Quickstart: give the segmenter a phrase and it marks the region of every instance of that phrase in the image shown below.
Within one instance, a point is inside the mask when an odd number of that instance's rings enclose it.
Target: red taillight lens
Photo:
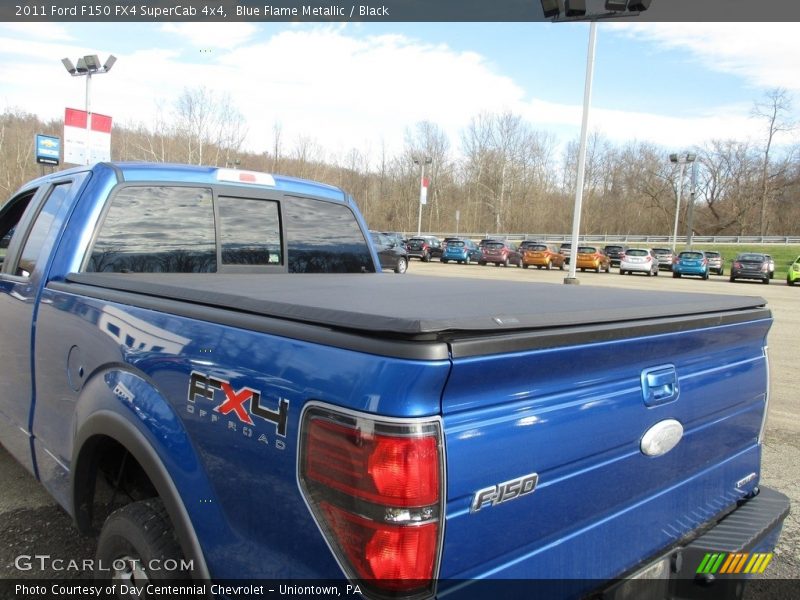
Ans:
[[[440,421],[436,420],[383,421],[366,414],[353,415],[315,404],[304,412],[302,420],[298,479],[305,498],[325,538],[348,577],[360,580],[379,596],[383,591],[395,596],[412,596],[431,593],[437,573],[444,507],[443,476],[443,447]]]
[[[733,263],[733,266],[738,269],[742,266],[740,262],[737,261]]]
[[[365,580],[380,580],[374,583],[385,589],[398,590],[413,590],[424,586],[432,579],[438,545],[438,524],[434,523],[418,526],[397,526],[379,523],[353,514],[324,501],[320,506],[328,520],[333,533],[343,541],[342,550],[361,578]]]
[[[413,438],[379,435],[365,436],[358,430],[325,420],[317,419],[310,422],[307,440],[309,447],[306,457],[306,473],[308,477],[323,484],[368,501],[404,507],[430,505],[437,503],[439,492],[438,455],[438,443],[434,437]]]

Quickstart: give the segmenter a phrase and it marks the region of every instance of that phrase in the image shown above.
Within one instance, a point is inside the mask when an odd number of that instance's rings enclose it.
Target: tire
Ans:
[[[625,271],[621,269],[620,268],[619,274],[620,272],[620,275],[624,276],[625,275]]]
[[[423,255],[422,260],[424,262],[430,262],[431,260],[431,254],[429,253],[427,253]]]
[[[657,270],[654,272],[654,276],[658,277],[657,276],[659,275],[659,271],[661,270]]]
[[[400,256],[394,269],[395,273],[402,274],[406,272],[408,267],[408,263],[406,259]]]
[[[486,264],[486,262],[482,261],[478,261],[478,265],[481,266],[485,266]]]
[[[774,278],[774,271],[772,272],[770,272],[769,278],[772,279]]]
[[[673,272],[673,278],[677,278],[675,279],[681,278],[681,274],[676,272]]]
[[[768,277],[763,280],[763,284],[767,284],[767,286],[770,282],[770,278]]]
[[[465,266],[466,265],[469,265],[471,262],[470,256],[468,255],[467,255],[464,261]]]
[[[510,260],[507,258],[506,258],[503,263],[504,268],[505,267],[509,267],[510,263]]]
[[[647,271],[647,276],[650,277],[653,275],[652,271]]]
[[[795,283],[796,282],[788,277],[787,276],[786,284],[790,286],[794,286]]]
[[[551,270],[551,262],[549,261],[547,261],[545,267],[546,270]]]
[[[735,278],[732,274],[729,278],[730,283],[731,282],[735,282]]]
[[[447,259],[441,259],[441,261],[442,263],[446,264],[450,261]]]
[[[527,269],[530,267],[528,266],[530,265],[526,264],[521,265],[523,266],[523,268]]]
[[[709,274],[707,271],[702,277],[703,280],[708,280],[709,278]]]
[[[565,267],[565,266],[564,262],[562,262],[559,267],[559,270],[563,271]]]
[[[96,572],[96,578],[105,580],[110,579],[123,584],[145,585],[152,580],[164,580],[187,579],[191,574],[182,570],[169,571],[165,569],[147,570],[152,561],[159,561],[159,565],[167,566],[169,561],[176,561],[179,567],[184,558],[165,508],[160,499],[154,498],[127,504],[110,514],[103,525],[98,542],[96,554],[97,564],[102,565],[105,570]],[[115,568],[124,563],[124,569]]]

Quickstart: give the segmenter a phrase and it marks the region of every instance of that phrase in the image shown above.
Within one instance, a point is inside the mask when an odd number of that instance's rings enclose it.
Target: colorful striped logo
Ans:
[[[707,553],[696,571],[697,574],[746,574],[763,573],[766,568],[773,558],[773,553]]]

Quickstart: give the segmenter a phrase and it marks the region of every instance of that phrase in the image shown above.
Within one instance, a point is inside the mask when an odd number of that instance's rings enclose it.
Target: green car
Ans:
[[[794,285],[800,278],[800,256],[798,256],[790,267],[787,273],[787,285]]]

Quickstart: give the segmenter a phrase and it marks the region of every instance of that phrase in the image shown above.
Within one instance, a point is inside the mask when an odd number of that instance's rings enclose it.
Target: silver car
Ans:
[[[704,254],[708,262],[708,266],[709,272],[714,273],[718,275],[724,275],[724,259],[719,251],[705,251]]]
[[[672,250],[669,248],[652,248],[652,251],[656,257],[658,261],[659,267],[662,270],[671,270],[674,256]]]

